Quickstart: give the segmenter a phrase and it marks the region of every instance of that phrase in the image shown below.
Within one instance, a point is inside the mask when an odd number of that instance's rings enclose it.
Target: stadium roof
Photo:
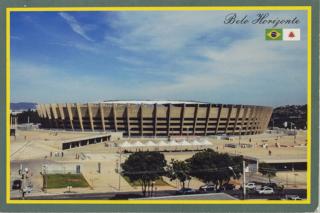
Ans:
[[[119,104],[206,104],[205,102],[189,101],[168,101],[170,100],[165,101],[161,100],[162,101],[156,100],[148,100],[142,101],[132,100],[128,101],[120,100],[112,100],[108,101],[103,101],[102,103]]]

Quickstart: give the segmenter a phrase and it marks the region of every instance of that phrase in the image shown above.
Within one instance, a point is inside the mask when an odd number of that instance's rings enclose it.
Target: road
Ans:
[[[79,194],[75,194],[69,193],[71,194],[54,195],[34,196],[30,195],[26,195],[25,199],[34,200],[126,200],[130,198],[141,198],[142,196],[141,192],[120,192],[116,193],[112,192],[106,193],[95,193]],[[259,195],[253,192],[248,194],[245,199],[278,199],[282,198],[286,195],[298,195],[302,198],[306,198],[306,189],[285,189],[282,195],[276,195],[278,194],[270,195]],[[154,193],[154,197],[159,197],[176,195],[175,190],[163,190],[161,191],[157,191]],[[238,199],[242,199],[242,191],[233,191],[222,191]],[[22,199],[20,198],[12,198],[15,199]]]

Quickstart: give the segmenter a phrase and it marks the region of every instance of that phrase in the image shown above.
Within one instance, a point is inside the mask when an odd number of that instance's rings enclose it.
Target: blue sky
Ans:
[[[278,28],[301,28],[301,41],[296,42],[274,41],[265,41],[264,30],[273,26],[268,24],[262,25],[227,25],[223,23],[225,16],[233,11],[197,11],[151,12],[129,12],[14,12],[11,16],[11,102],[29,101],[42,103],[59,102],[84,102],[108,100],[157,100],[193,100],[217,103],[252,104],[276,106],[290,104],[305,104],[307,95],[307,43],[306,38],[307,27],[306,11],[269,11],[271,18],[291,18],[297,16],[301,22],[294,25],[279,25]],[[239,17],[245,15],[252,19],[256,17],[257,11],[235,11]]]

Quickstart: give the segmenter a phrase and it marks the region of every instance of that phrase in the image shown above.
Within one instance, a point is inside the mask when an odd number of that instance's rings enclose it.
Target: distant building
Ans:
[[[272,107],[245,105],[215,104],[208,103],[196,102],[171,101],[108,101],[104,102],[80,104],[69,103],[65,104],[37,104],[37,111],[41,119],[41,127],[48,128],[83,131],[106,131],[123,132],[123,136],[184,136],[193,135],[198,136],[221,135],[243,135],[258,134],[265,131],[269,122],[272,112]]]

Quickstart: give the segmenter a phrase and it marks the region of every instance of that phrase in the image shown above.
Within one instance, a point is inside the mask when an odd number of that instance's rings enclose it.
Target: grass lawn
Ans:
[[[135,181],[131,182],[129,178],[126,176],[121,176],[133,187],[140,187],[141,185],[139,181]],[[162,177],[158,178],[160,179],[155,180],[155,186],[170,186],[170,184],[168,184],[168,183],[164,181]]]
[[[89,187],[89,185],[85,179],[82,175],[83,174],[48,174],[47,177],[48,182],[47,184],[47,188],[66,188],[67,186],[78,187]]]

